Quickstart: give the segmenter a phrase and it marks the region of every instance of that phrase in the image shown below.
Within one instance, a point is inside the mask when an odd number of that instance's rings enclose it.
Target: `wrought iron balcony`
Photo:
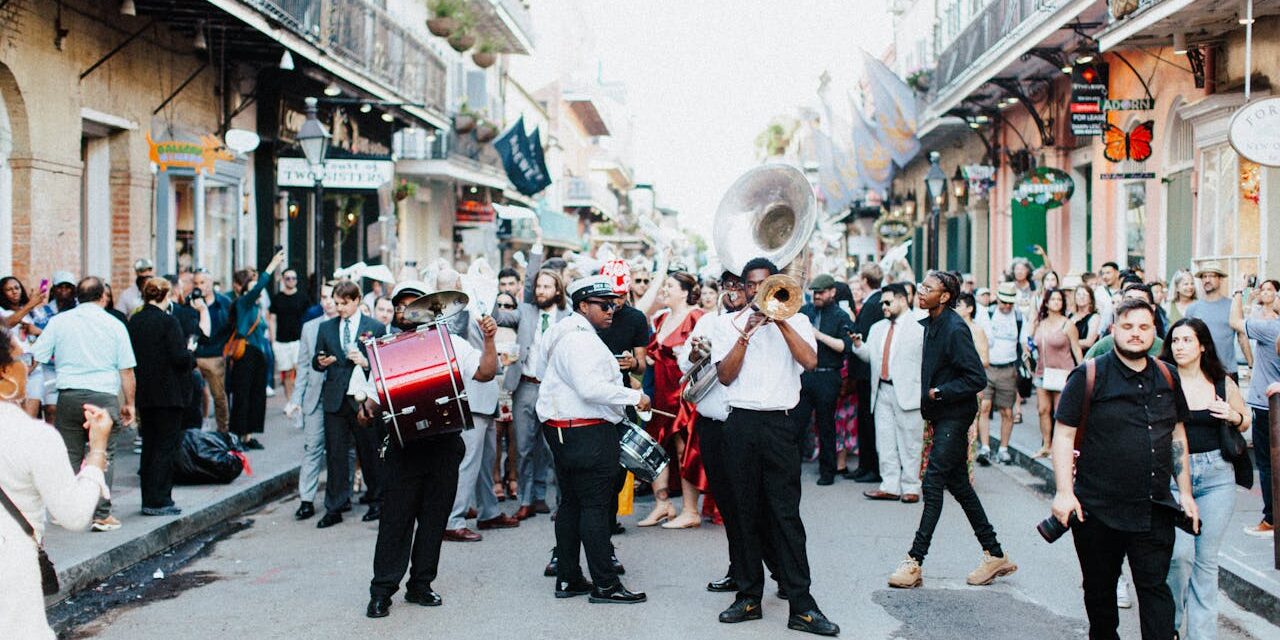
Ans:
[[[604,185],[583,177],[571,177],[564,181],[563,207],[568,208],[587,208],[594,209],[596,213],[606,220],[614,219],[618,215],[619,205],[617,196]]]

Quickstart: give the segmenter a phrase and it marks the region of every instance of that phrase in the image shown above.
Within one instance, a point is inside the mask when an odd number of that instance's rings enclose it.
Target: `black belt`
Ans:
[[[881,384],[888,385],[892,385],[894,384],[892,380],[888,379],[882,379],[878,381]]]
[[[1000,364],[991,364],[989,368],[999,369],[1008,368],[1017,366],[1018,362],[1016,360],[1010,363]]]
[[[815,367],[811,372],[836,372],[840,371],[841,367]]]

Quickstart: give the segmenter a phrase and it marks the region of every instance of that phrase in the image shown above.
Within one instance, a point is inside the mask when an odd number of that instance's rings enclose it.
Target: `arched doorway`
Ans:
[[[13,134],[4,90],[0,90],[0,274],[12,274],[13,266],[13,172],[10,160],[13,154]]]
[[[24,100],[14,76],[7,66],[0,62],[0,275],[16,274],[25,280],[30,278],[30,190],[31,175],[29,130]],[[14,237],[15,217],[21,228],[28,228],[27,237]]]

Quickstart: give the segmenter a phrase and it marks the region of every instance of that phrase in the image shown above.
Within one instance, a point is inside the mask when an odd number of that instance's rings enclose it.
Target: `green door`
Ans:
[[[1022,205],[1017,201],[1013,201],[1011,205],[1012,217],[1012,256],[1027,258],[1036,267],[1043,266],[1043,259],[1033,253],[1031,249],[1033,245],[1047,247],[1046,211],[1045,207],[1036,204]]]
[[[971,266],[970,254],[971,238],[971,233],[968,215],[963,213],[956,217],[946,219],[946,268],[951,271],[956,271],[962,273],[969,273]]]
[[[1166,179],[1166,196],[1165,200],[1166,214],[1166,281],[1170,282],[1174,273],[1180,269],[1190,268],[1192,257],[1192,215],[1193,205],[1191,185],[1191,170],[1185,170],[1172,175]]]

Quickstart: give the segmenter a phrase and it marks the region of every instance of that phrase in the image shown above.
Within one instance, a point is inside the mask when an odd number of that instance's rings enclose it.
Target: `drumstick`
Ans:
[[[674,419],[679,417],[675,414],[667,412],[651,407],[650,411],[653,413]]]

